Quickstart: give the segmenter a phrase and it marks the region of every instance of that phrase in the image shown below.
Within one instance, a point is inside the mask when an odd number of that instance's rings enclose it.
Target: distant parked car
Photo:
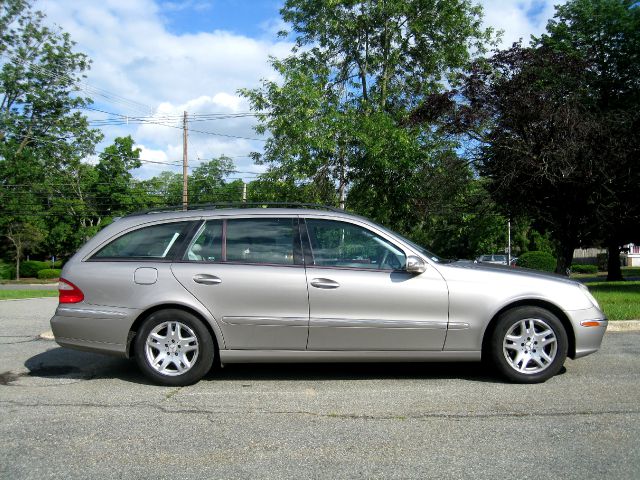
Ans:
[[[477,263],[487,263],[494,264],[507,265],[508,263],[507,259],[507,255],[499,254],[488,254],[479,256],[476,260]]]

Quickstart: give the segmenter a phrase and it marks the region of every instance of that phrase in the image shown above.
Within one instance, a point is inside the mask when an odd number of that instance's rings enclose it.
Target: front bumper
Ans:
[[[573,325],[575,344],[575,352],[572,358],[577,359],[595,352],[600,348],[608,324],[608,320],[602,311],[595,307],[588,309],[571,311],[567,312]]]

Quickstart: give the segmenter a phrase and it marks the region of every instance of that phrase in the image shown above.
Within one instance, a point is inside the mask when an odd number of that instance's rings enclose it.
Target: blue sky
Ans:
[[[268,56],[285,57],[292,47],[290,39],[277,38],[277,31],[285,27],[279,16],[280,0],[38,0],[37,7],[45,12],[48,22],[60,25],[77,43],[77,49],[89,55],[94,63],[83,85],[84,92],[94,98],[96,108],[110,113],[87,111],[91,121],[104,122],[144,115],[151,120],[141,125],[136,123],[102,126],[105,139],[98,150],[110,144],[116,136],[132,135],[147,162],[134,173],[138,178],[147,178],[167,169],[179,171],[178,167],[162,165],[180,163],[182,156],[182,139],[179,116],[185,110],[191,114],[236,113],[249,111],[249,106],[237,93],[238,88],[257,87],[261,78],[276,78],[268,63]],[[263,142],[255,140],[254,120],[250,117],[223,120],[218,119],[193,125],[189,140],[189,161],[192,166],[203,160],[224,154],[232,157],[239,172],[247,181],[264,168],[253,164],[248,153],[261,150]],[[503,31],[503,45],[540,33],[553,13],[553,2],[549,0],[479,0],[485,11],[485,23]]]
[[[265,28],[278,18],[281,2],[270,0],[263,1],[233,0],[221,0],[201,1],[193,0],[191,1],[168,1],[160,2],[160,6],[169,31],[178,34],[217,30],[224,30],[250,37],[261,37],[265,35]]]

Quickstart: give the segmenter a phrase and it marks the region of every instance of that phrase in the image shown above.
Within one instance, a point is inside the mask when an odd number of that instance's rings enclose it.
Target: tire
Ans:
[[[211,369],[215,354],[215,344],[208,330],[200,320],[190,313],[177,309],[165,309],[153,313],[144,321],[135,338],[135,356],[137,364],[143,373],[155,383],[171,386],[184,386],[196,383]]]
[[[538,307],[518,307],[503,313],[498,320],[491,339],[490,352],[492,362],[500,374],[510,381],[516,383],[542,383],[558,373],[562,367],[567,356],[568,342],[566,330],[557,316],[545,309]]]

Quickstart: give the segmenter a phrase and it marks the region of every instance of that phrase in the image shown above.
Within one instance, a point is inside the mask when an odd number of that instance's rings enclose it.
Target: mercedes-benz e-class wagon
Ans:
[[[216,208],[204,210],[134,214],[117,220],[88,241],[64,266],[59,285],[59,305],[50,325],[60,346],[135,358],[141,370],[154,381],[168,385],[186,385],[199,381],[215,363],[259,362],[466,361],[488,359],[507,380],[524,383],[543,382],[557,373],[567,357],[579,358],[599,349],[608,322],[587,287],[566,278],[522,269],[443,260],[418,245],[366,219],[329,208]]]

